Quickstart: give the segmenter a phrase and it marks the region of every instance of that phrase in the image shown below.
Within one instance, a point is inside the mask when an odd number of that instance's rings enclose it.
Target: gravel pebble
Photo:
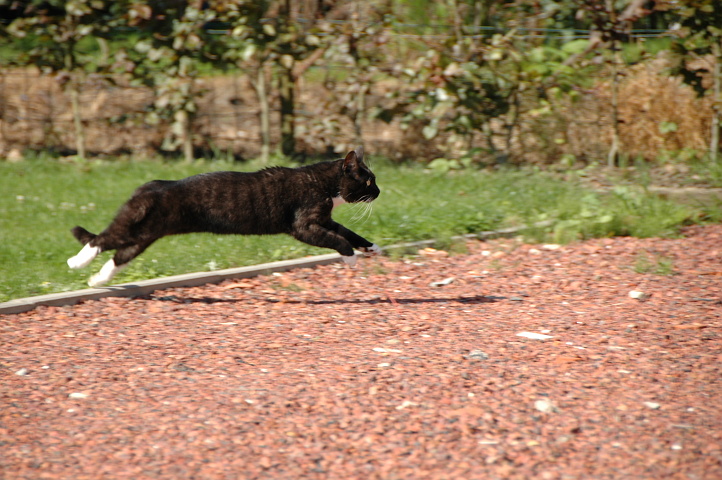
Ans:
[[[474,350],[470,352],[466,356],[467,359],[481,361],[486,360],[490,357],[486,353],[480,350]]]
[[[634,299],[641,300],[647,299],[649,295],[643,292],[635,290],[629,292],[629,297]]]
[[[542,399],[534,402],[535,409],[543,413],[552,413],[557,411],[557,409],[551,401],[547,399]]]

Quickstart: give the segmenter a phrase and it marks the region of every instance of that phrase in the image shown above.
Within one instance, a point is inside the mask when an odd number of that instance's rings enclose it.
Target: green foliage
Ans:
[[[58,74],[59,81],[71,98],[75,130],[75,141],[78,154],[82,159],[85,155],[85,139],[78,99],[80,94],[79,88],[83,75],[94,67],[97,71],[108,67],[107,63],[101,64],[88,61],[80,47],[90,42],[103,42],[119,24],[125,2],[121,1],[116,2],[103,0],[73,0],[65,2],[55,0],[44,2],[32,2],[25,10],[23,15],[13,20],[6,29],[8,34],[22,40],[29,39],[31,48],[16,57],[13,61],[20,66],[34,65],[47,73]]]
[[[87,40],[107,37],[118,24],[125,3],[100,0],[74,0],[66,2],[54,0],[45,2],[31,2],[24,15],[11,22],[7,27],[7,33],[19,39],[27,39],[31,47],[20,55],[16,62],[25,65],[31,64],[54,73],[60,71],[72,72],[83,67],[86,63],[79,45]]]
[[[217,19],[217,12],[212,9],[202,9],[192,4],[178,3],[163,8],[151,0],[134,2],[123,18],[127,25],[131,26],[141,33],[140,39],[124,51],[125,70],[130,69],[133,82],[151,86],[155,93],[153,105],[146,113],[146,122],[151,125],[168,124],[169,128],[161,146],[162,150],[175,151],[181,148],[187,161],[193,160],[193,142],[191,126],[198,110],[197,101],[204,93],[195,82],[202,64],[218,62],[220,43],[205,27]]]
[[[705,55],[711,54],[717,57],[716,62],[722,61],[720,47],[722,43],[722,4],[714,0],[691,0],[680,4],[677,8],[677,13],[681,16],[680,27],[676,32],[676,40],[672,46],[672,52],[675,56],[677,63],[671,72],[681,77],[683,81],[693,87],[700,96],[704,95],[710,87],[704,82],[705,74],[710,72],[711,67],[692,63],[693,60],[698,59]]]
[[[587,42],[576,40],[563,44],[558,48],[548,45],[531,46],[527,42],[519,40],[515,30],[505,33],[486,36],[456,34],[440,44],[430,41],[425,53],[398,70],[404,82],[414,88],[398,89],[390,94],[391,104],[374,112],[376,117],[388,122],[399,116],[403,126],[422,125],[421,132],[426,141],[445,134],[447,156],[463,161],[470,158],[478,160],[485,156],[494,159],[508,155],[508,147],[519,125],[521,117],[533,111],[538,114],[550,105],[545,98],[562,95],[576,95],[575,87],[588,83],[586,69],[566,64],[569,57],[583,50]],[[474,141],[480,134],[486,141],[485,149],[474,145]],[[503,125],[503,133],[495,132],[490,124],[495,121]],[[460,144],[466,145],[460,150],[452,146]],[[507,151],[499,151],[500,143]],[[504,137],[495,141],[494,136]]]

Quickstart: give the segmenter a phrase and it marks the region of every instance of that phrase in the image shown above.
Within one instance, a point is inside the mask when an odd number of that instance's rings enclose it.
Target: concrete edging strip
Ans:
[[[214,271],[192,273],[154,279],[99,288],[95,288],[23,298],[0,303],[0,315],[20,313],[31,310],[39,306],[60,306],[73,305],[83,301],[94,300],[110,296],[127,297],[148,295],[154,291],[171,288],[191,287],[220,282],[233,278],[248,278],[271,273],[301,268],[307,268],[341,262],[341,255],[334,253],[296,259]],[[530,228],[541,228],[550,226],[552,222],[547,221],[536,223],[530,227],[524,226],[451,237],[453,241],[476,239],[486,239],[512,236]],[[392,245],[384,248],[384,251],[390,251],[432,246],[439,243],[436,239]]]

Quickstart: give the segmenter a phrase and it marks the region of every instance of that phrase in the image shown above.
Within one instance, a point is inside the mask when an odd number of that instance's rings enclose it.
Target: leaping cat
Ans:
[[[310,245],[336,250],[348,265],[356,265],[355,248],[367,255],[376,255],[382,251],[378,246],[333,220],[331,214],[335,207],[344,203],[372,202],[380,193],[374,174],[363,162],[363,147],[358,147],[341,159],[295,168],[273,167],[250,173],[234,172],[218,172],[199,174],[177,181],[155,180],[140,186],[121,208],[109,226],[97,236],[78,225],[70,231],[84,246],[79,253],[66,262],[73,269],[87,267],[102,251],[115,250],[115,255],[87,282],[93,287],[104,285],[154,242],[164,236],[196,232],[206,232],[218,234],[262,235],[284,233]]]

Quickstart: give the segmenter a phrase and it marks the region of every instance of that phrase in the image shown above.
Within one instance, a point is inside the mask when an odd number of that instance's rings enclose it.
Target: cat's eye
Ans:
[[[371,186],[371,179],[368,179],[366,182],[367,187],[368,186]]]

